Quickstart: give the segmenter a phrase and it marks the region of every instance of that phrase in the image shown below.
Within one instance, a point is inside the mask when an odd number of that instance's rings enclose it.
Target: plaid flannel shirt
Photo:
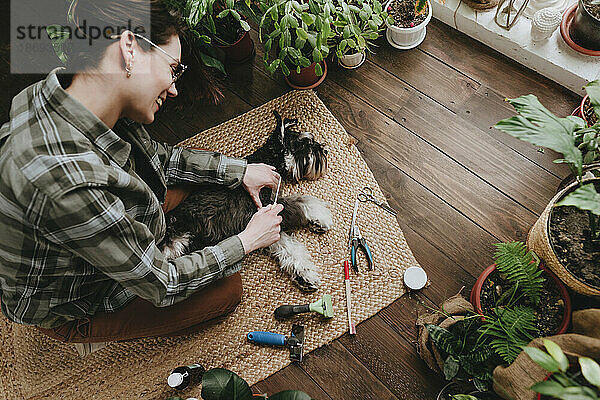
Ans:
[[[102,311],[111,312],[121,308],[137,295],[160,307],[171,305],[184,299],[211,282],[240,270],[245,249],[236,235],[212,246],[168,262],[157,247],[164,236],[166,227],[162,204],[169,184],[215,182],[232,188],[241,185],[247,162],[212,152],[189,150],[158,143],[151,139],[141,124],[122,119],[112,130],[61,88],[55,69],[46,79],[27,88],[13,99],[9,121],[0,128],[0,289],[2,312],[12,321],[49,328]]]

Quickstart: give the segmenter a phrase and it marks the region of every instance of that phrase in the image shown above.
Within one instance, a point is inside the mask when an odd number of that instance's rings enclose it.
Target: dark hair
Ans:
[[[107,48],[114,40],[109,38],[111,34],[119,34],[126,30],[131,30],[145,36],[157,45],[164,45],[175,35],[181,34],[184,29],[181,19],[169,13],[161,0],[72,0],[67,15],[72,33],[66,51],[68,58],[67,69],[72,73],[97,66]],[[147,52],[152,47],[143,40],[138,40],[138,44]]]
[[[144,35],[158,46],[167,44],[174,35],[179,35],[182,41],[182,61],[188,65],[189,69],[178,82],[180,95],[177,101],[180,105],[194,105],[197,100],[207,100],[211,103],[218,103],[223,97],[214,76],[203,64],[194,45],[194,36],[187,27],[183,18],[174,11],[167,8],[163,0],[72,0],[68,15],[72,31],[71,38],[85,37],[78,40],[69,40],[69,46],[65,48],[68,57],[67,70],[63,75],[63,79],[67,85],[74,74],[88,68],[97,66],[107,48],[114,40],[103,38],[98,45],[90,46],[89,41],[83,34],[85,29],[82,25],[86,20],[87,26],[108,27],[115,27],[115,33],[119,33],[119,27],[126,27],[131,30],[148,24],[148,14],[150,10],[150,36]],[[152,50],[151,46],[142,39],[136,42],[146,51]]]

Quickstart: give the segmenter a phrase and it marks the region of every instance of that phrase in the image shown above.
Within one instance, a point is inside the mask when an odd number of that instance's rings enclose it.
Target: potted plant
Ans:
[[[164,0],[170,10],[180,16],[188,26],[192,39],[192,45],[198,50],[199,58],[205,65],[216,68],[225,74],[222,62],[235,63],[243,62],[254,54],[254,44],[249,35],[250,28],[247,19],[258,23],[259,19],[259,9],[249,0]]]
[[[411,49],[418,46],[424,39],[426,35],[426,26],[432,18],[432,8],[429,0],[389,0],[384,8],[392,18],[394,23],[386,20],[386,24],[387,28],[386,35],[388,42],[394,47],[400,49]]]
[[[535,336],[548,336],[566,332],[570,321],[571,313],[571,304],[570,297],[563,283],[550,271],[543,266],[535,253],[527,249],[524,243],[520,242],[496,243],[495,263],[482,272],[473,287],[470,300],[477,312],[483,315],[497,315],[507,308],[522,307],[527,310],[528,315],[533,315],[535,326]],[[511,356],[516,356],[520,350]]]
[[[537,383],[530,388],[538,394],[538,400],[543,399],[561,399],[596,400],[600,399],[600,367],[597,362],[587,357],[578,357],[578,365],[570,366],[567,358],[561,348],[555,343],[549,340],[545,339],[544,344],[546,352],[534,347],[525,347],[524,350],[532,360],[546,370],[549,374],[546,380]]]
[[[361,65],[364,61],[366,57],[366,51],[372,51],[371,48],[375,45],[371,42],[379,38],[384,22],[389,18],[381,3],[377,0],[362,0],[347,2],[344,0],[339,0],[336,4],[336,11],[333,22],[333,29],[335,33],[333,40],[333,45],[334,53],[337,57],[341,66],[348,69],[354,69]]]
[[[311,89],[319,85],[325,78],[327,71],[327,66],[325,59],[328,55],[330,50],[328,42],[334,35],[331,25],[336,11],[332,0],[310,0],[301,4],[295,0],[261,0],[260,6],[263,13],[259,29],[259,37],[265,48],[264,59],[266,68],[271,74],[280,69],[288,84],[295,89]]]
[[[310,400],[311,398],[304,392],[296,390],[289,390],[283,391],[268,397],[266,394],[258,395],[253,394],[247,382],[232,371],[221,368],[215,368],[205,372],[202,378],[202,390],[201,395],[203,400],[251,400],[259,398],[270,400]]]
[[[571,40],[586,50],[596,51],[600,51],[600,0],[579,0],[577,7],[574,11],[575,15],[571,16],[568,12],[564,15],[563,19],[572,18],[568,30],[568,34]]]
[[[600,155],[594,150],[589,151],[587,139],[598,137],[600,123],[588,127],[581,118],[573,116],[558,118],[544,108],[535,96],[529,95],[508,100],[515,108],[519,115],[497,122],[496,128],[513,136],[536,145],[546,147],[563,154],[563,158],[554,162],[568,163],[577,181],[560,191],[550,202],[529,233],[527,243],[545,262],[545,263],[565,284],[581,294],[600,296],[600,270],[597,265],[600,257],[600,178],[583,178],[584,165],[600,161]],[[596,97],[589,96],[593,106],[596,111],[598,106]],[[593,88],[597,88],[598,80],[589,84]]]

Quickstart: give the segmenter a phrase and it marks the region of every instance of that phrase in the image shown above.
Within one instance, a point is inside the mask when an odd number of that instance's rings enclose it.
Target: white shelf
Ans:
[[[596,79],[600,79],[600,58],[581,54],[570,48],[563,40],[558,28],[548,40],[540,42],[533,42],[530,35],[531,23],[528,18],[521,16],[515,25],[508,31],[498,26],[494,21],[495,9],[483,12],[474,10],[459,0],[446,0],[445,4],[438,3],[439,0],[432,0],[433,16],[443,22],[487,45],[505,55],[534,70],[578,94],[586,94],[582,88],[585,84]]]

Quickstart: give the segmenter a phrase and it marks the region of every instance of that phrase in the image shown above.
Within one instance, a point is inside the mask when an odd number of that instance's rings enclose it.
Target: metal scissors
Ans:
[[[388,205],[383,202],[377,200],[373,195],[373,190],[369,187],[364,187],[361,192],[357,195],[359,201],[364,202],[370,201],[394,216],[398,213]]]

